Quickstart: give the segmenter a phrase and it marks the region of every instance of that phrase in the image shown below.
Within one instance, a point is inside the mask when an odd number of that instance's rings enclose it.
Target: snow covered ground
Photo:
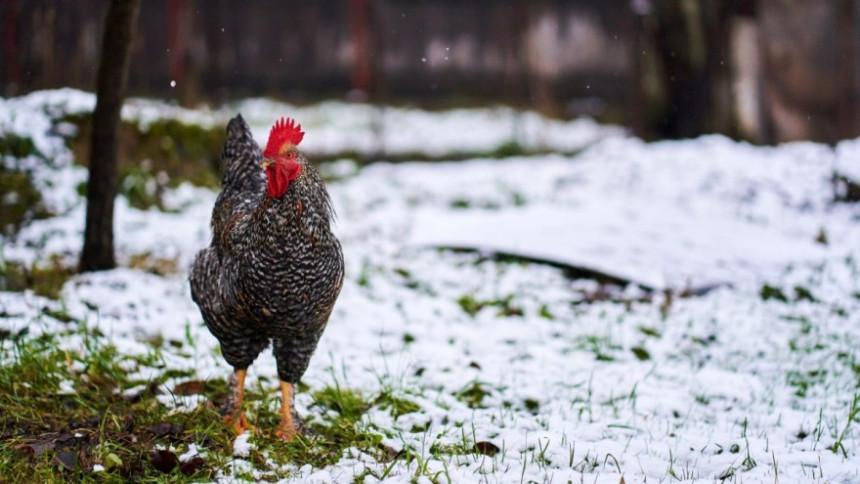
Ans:
[[[512,139],[525,146],[576,154],[430,164],[372,164],[330,185],[347,264],[347,278],[330,323],[304,380],[313,391],[336,383],[372,396],[384,388],[419,405],[419,411],[397,416],[375,407],[360,422],[396,449],[409,449],[421,459],[383,464],[356,450],[347,451],[336,465],[322,469],[298,466],[285,482],[348,482],[368,469],[392,482],[428,482],[431,475],[441,482],[805,482],[860,483],[860,206],[833,203],[832,171],[860,172],[860,139],[833,148],[809,143],[759,148],[714,136],[685,141],[648,144],[587,121],[564,123],[500,109],[429,113],[332,103],[299,108],[257,99],[214,111],[188,111],[151,101],[135,100],[124,110],[127,120],[177,116],[189,122],[222,124],[237,109],[253,124],[258,142],[264,141],[269,122],[283,115],[294,116],[307,131],[304,144],[311,153],[379,150],[380,139],[387,152],[443,154],[492,149]],[[195,341],[193,353],[168,354],[169,366],[194,370],[199,379],[222,377],[229,372],[189,295],[186,271],[196,251],[209,243],[209,216],[216,193],[185,185],[168,194],[176,213],[137,210],[117,199],[116,238],[121,262],[143,253],[176,261],[180,271],[163,277],[128,268],[74,277],[64,286],[60,302],[25,293],[0,292],[0,327],[15,332],[28,325],[31,336],[62,325],[41,314],[44,307],[59,307],[101,329],[124,352],[146,352],[148,336]],[[35,175],[59,217],[32,223],[1,247],[6,261],[44,262],[53,254],[74,262],[82,237],[84,207],[74,188],[86,173],[74,165],[50,116],[92,109],[92,96],[67,89],[0,101],[0,132],[27,135],[46,158],[14,160]],[[434,249],[438,245],[515,253],[591,267],[669,292],[719,283],[719,288],[699,298],[659,295],[648,301],[577,303],[595,284],[567,279],[560,269]],[[491,442],[501,450],[495,455],[438,453],[439,447]],[[252,367],[250,384],[276,381],[274,359],[267,353]],[[239,440],[234,465],[247,470],[255,438]],[[300,414],[313,415],[309,393],[296,397]],[[195,405],[200,396],[165,399],[166,405]],[[762,297],[764,285],[783,297]]]

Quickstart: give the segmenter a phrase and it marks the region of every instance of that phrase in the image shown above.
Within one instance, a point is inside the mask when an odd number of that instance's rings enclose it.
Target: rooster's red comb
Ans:
[[[288,145],[298,145],[303,139],[304,133],[301,129],[301,125],[296,123],[292,118],[280,118],[272,127],[266,148],[263,154],[266,158],[282,153],[282,149]]]

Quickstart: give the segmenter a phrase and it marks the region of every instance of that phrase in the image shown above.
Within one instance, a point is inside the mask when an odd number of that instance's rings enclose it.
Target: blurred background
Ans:
[[[219,103],[251,96],[267,96],[297,104],[334,98],[432,109],[497,104],[534,109],[552,117],[569,118],[585,116],[626,126],[645,139],[680,138],[713,132],[764,144],[804,139],[831,143],[860,134],[860,0],[577,0],[337,0],[301,1],[151,0],[143,2],[134,43],[128,95],[172,99],[184,106]],[[11,97],[42,89],[70,86],[93,91],[107,1],[3,0],[0,25],[2,96]]]

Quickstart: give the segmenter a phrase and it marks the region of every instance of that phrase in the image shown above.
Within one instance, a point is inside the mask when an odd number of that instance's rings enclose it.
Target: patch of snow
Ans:
[[[58,394],[63,395],[70,395],[76,393],[73,382],[69,380],[63,380],[59,382],[59,387]]]
[[[233,455],[237,457],[249,457],[253,446],[249,441],[251,433],[247,431],[242,434],[236,437],[233,444]]]
[[[186,452],[185,452],[179,456],[179,462],[185,462],[190,460],[193,458],[201,455],[200,449],[193,443],[188,444]]]
[[[735,283],[750,278],[773,277],[792,264],[821,262],[828,252],[809,237],[792,237],[749,223],[718,215],[706,219],[679,206],[656,202],[646,205],[610,200],[602,200],[571,207],[537,204],[501,211],[466,211],[422,210],[415,213],[411,242],[416,245],[467,248],[514,254],[600,270],[656,289],[698,287]]]
[[[335,385],[356,390],[369,399],[385,391],[415,403],[420,411],[396,417],[375,405],[360,421],[363,430],[386,429],[385,444],[422,456],[423,472],[415,459],[382,463],[357,449],[348,449],[337,463],[323,469],[299,467],[283,482],[347,482],[368,470],[393,482],[428,481],[428,475],[445,476],[453,481],[567,482],[713,481],[730,471],[746,482],[829,482],[858,482],[858,432],[846,419],[856,392],[856,366],[860,335],[860,210],[852,204],[832,204],[832,167],[851,162],[857,139],[832,148],[808,142],[760,148],[718,137],[648,144],[583,122],[560,123],[499,109],[436,113],[333,103],[298,108],[266,100],[251,100],[214,111],[180,110],[158,102],[133,101],[123,113],[142,122],[176,116],[201,125],[221,125],[239,106],[262,141],[273,118],[289,114],[302,122],[310,149],[335,152],[344,149],[378,150],[444,153],[487,148],[515,137],[520,143],[571,153],[507,159],[428,164],[376,164],[359,170],[331,167],[345,178],[329,185],[348,269],[341,296],[303,382],[314,391]],[[0,328],[17,337],[62,331],[69,327],[49,314],[61,310],[106,335],[123,355],[147,355],[156,336],[175,343],[161,348],[164,367],[193,373],[195,379],[226,378],[230,371],[189,296],[187,270],[196,252],[210,243],[209,220],[216,193],[185,185],[167,192],[165,201],[176,213],[137,210],[118,198],[115,219],[118,257],[123,264],[140,254],[176,261],[176,272],[163,277],[130,267],[72,277],[56,302],[27,292],[0,292]],[[2,240],[4,261],[39,262],[56,254],[76,262],[83,228],[83,205],[73,186],[78,177],[59,133],[52,133],[48,112],[92,109],[92,95],[65,90],[0,101],[0,127],[31,137],[38,148],[57,154],[59,163],[49,170],[42,159],[20,161],[55,187],[60,216],[31,223],[13,240]],[[664,287],[726,280],[733,283],[696,299],[658,298],[649,302],[579,304],[578,294],[594,285],[567,280],[560,270],[540,265],[497,262],[474,255],[421,249],[422,244],[445,242],[550,257],[620,273]],[[229,483],[237,472],[263,478],[248,460],[253,446],[248,432],[235,439],[232,458],[216,479]],[[275,359],[266,351],[250,369],[247,383],[278,392]],[[501,448],[496,456],[438,454],[431,445],[468,445],[487,440]],[[206,401],[202,394],[183,397],[158,396],[173,411],[184,411]],[[295,404],[302,415],[322,413],[308,393],[299,392]],[[462,392],[476,387],[487,394],[471,407]],[[764,283],[781,291],[786,301],[761,297]],[[80,335],[62,339],[63,349],[82,348]],[[829,450],[844,429],[844,454]],[[383,123],[384,134],[374,135],[372,123]],[[821,231],[827,233],[827,246],[814,241]],[[141,369],[135,378],[147,380],[152,369]]]
[[[860,139],[846,140],[839,143],[836,147],[835,169],[836,173],[846,176],[856,183],[860,183]]]

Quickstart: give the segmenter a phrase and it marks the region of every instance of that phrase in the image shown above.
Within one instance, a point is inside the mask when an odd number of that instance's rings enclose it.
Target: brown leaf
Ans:
[[[193,395],[202,394],[204,390],[204,382],[197,380],[191,380],[179,384],[174,388],[173,393],[177,395]]]
[[[191,459],[180,464],[180,471],[185,475],[192,475],[198,472],[204,468],[205,464],[205,460],[198,456]]]
[[[59,443],[63,443],[71,441],[76,439],[77,438],[73,435],[69,433],[65,433],[56,437],[55,442]]]
[[[167,434],[170,432],[171,424],[168,422],[161,422],[151,426],[149,429],[151,432],[158,436],[162,436]]]
[[[476,369],[481,370],[481,367],[479,363],[475,361],[473,361],[469,363],[469,367]]]
[[[44,452],[49,451],[54,449],[55,445],[53,441],[49,440],[44,441],[25,444],[18,447],[17,446],[17,450],[25,454],[29,457],[37,457],[41,456]]]
[[[168,422],[160,422],[150,427],[149,430],[158,437],[162,437],[168,435],[174,436],[182,433],[183,427],[176,424],[172,424]]]
[[[491,457],[496,455],[500,450],[500,448],[494,444],[488,441],[479,441],[474,445],[473,452],[480,453],[478,454],[486,455]]]
[[[150,458],[151,462],[156,469],[165,474],[170,472],[179,465],[179,460],[175,453],[165,450],[153,449],[150,453]]]
[[[76,470],[77,464],[77,455],[75,452],[67,451],[57,452],[54,456],[54,462],[58,464],[67,470],[72,471]]]

